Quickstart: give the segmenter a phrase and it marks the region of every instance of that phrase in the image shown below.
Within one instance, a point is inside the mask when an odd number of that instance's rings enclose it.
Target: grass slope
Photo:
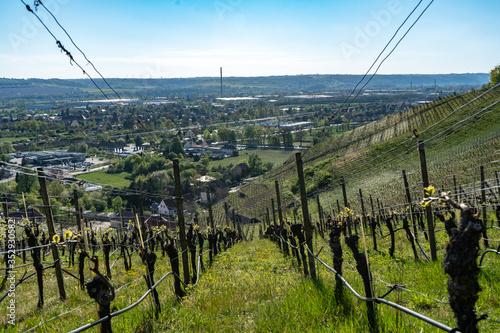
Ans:
[[[380,121],[369,124],[342,135],[324,141],[303,152],[302,157],[306,174],[306,184],[309,198],[314,199],[318,194],[323,206],[336,208],[336,200],[342,201],[342,193],[339,185],[341,176],[345,178],[348,199],[355,208],[359,209],[359,189],[362,189],[365,195],[383,196],[384,206],[394,206],[403,203],[405,196],[402,179],[402,169],[407,171],[413,200],[417,200],[422,196],[420,167],[416,140],[412,139],[414,130],[420,133],[419,140],[425,140],[425,144],[430,183],[454,191],[452,175],[457,174],[457,184],[464,186],[479,179],[479,170],[463,172],[483,164],[488,166],[486,179],[494,183],[494,172],[497,165],[489,165],[497,159],[500,146],[500,110],[499,105],[500,89],[474,91],[441,99],[396,115],[389,116]],[[271,208],[271,198],[275,198],[274,184],[276,180],[280,183],[283,206],[299,206],[300,202],[297,192],[292,191],[297,178],[294,155],[283,164],[242,189],[248,196],[243,200],[237,195],[230,196],[227,200],[232,207],[244,214],[250,214],[253,206]],[[310,204],[316,212],[316,200]]]
[[[212,268],[207,265],[208,256],[204,255],[206,270],[201,276],[197,286],[191,289],[182,301],[178,302],[173,294],[173,279],[169,276],[158,288],[162,310],[158,319],[154,318],[152,300],[149,296],[136,308],[112,319],[113,331],[120,332],[344,332],[352,333],[369,331],[365,304],[357,299],[345,288],[343,300],[337,303],[334,296],[335,280],[333,274],[322,266],[316,265],[318,280],[304,277],[294,258],[284,256],[276,244],[266,239],[256,239],[250,242],[239,243],[216,257]],[[447,303],[446,278],[440,262],[415,261],[408,243],[400,231],[397,235],[395,258],[388,256],[389,239],[379,238],[379,251],[373,251],[369,237],[367,241],[375,294],[381,296],[389,290],[388,286],[394,284],[404,285],[407,290],[394,291],[385,298],[454,328],[453,313]],[[45,307],[39,311],[36,307],[37,298],[36,279],[32,278],[16,288],[16,310],[17,326],[13,327],[5,323],[1,331],[10,332],[23,331],[74,308],[83,306],[70,314],[61,316],[37,328],[36,332],[66,332],[97,319],[95,303],[90,300],[86,292],[79,289],[75,279],[69,277],[64,280],[68,297],[64,302],[59,301],[55,276],[52,269],[45,272]],[[112,283],[119,289],[111,306],[112,311],[120,310],[136,301],[146,290],[143,278],[144,268],[136,252],[133,256],[133,269],[128,272],[123,271],[122,258],[114,265]],[[496,258],[492,256],[485,259],[480,277],[481,291],[477,305],[480,314],[486,313],[493,319],[500,318],[499,273],[495,266]],[[380,332],[442,332],[428,324],[384,305],[377,305],[377,315]],[[343,243],[344,253],[343,276],[357,292],[364,296],[362,280],[354,267],[355,263],[351,253]],[[327,242],[317,235],[313,238],[315,252],[319,252],[322,260],[331,265],[332,258]],[[156,281],[171,269],[168,260],[158,252],[155,277]],[[496,332],[497,324],[491,321],[481,321],[479,325],[482,332]],[[0,309],[0,318],[6,318],[7,308],[3,305]],[[440,244],[444,244],[445,233],[436,234]],[[444,250],[444,245],[438,249],[440,259]],[[66,268],[77,275],[77,267]],[[500,238],[500,230],[491,237]],[[424,250],[428,252],[428,247],[423,243]]]

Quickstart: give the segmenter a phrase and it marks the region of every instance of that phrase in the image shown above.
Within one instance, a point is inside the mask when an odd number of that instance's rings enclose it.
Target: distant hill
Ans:
[[[336,90],[352,89],[362,77],[361,75],[318,75],[267,76],[259,77],[223,77],[224,94],[228,95],[243,94],[270,94],[278,92],[288,93],[309,92],[321,92]],[[139,79],[127,79],[111,78],[107,79],[108,83],[124,97],[150,97],[180,94],[220,94],[220,77],[197,77],[195,78]],[[28,96],[33,95],[65,95],[77,98],[82,96],[89,97],[89,93],[98,97],[99,93],[93,84],[87,79],[73,79],[69,80],[53,79],[18,79],[0,78],[0,97],[16,97],[20,94]],[[366,89],[381,89],[394,88],[427,87],[432,86],[436,83],[439,87],[454,87],[459,86],[478,87],[489,82],[489,73],[467,73],[465,74],[408,74],[376,75]],[[101,79],[96,79],[97,84],[104,90],[108,87]]]

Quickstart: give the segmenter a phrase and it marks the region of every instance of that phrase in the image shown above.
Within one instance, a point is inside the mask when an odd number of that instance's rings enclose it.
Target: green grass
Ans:
[[[0,142],[7,142],[20,141],[24,141],[32,138],[28,137],[2,137],[1,139],[0,137]]]
[[[131,174],[124,172],[116,174],[112,173],[113,174],[109,174],[104,170],[99,170],[97,171],[80,174],[76,176],[78,179],[82,179],[88,182],[93,183],[111,185],[117,187],[128,187],[132,181],[128,178]]]
[[[248,162],[250,154],[255,153],[261,158],[263,163],[271,162],[274,165],[280,165],[294,154],[298,150],[290,149],[246,149],[239,152],[239,156],[235,157],[226,158],[222,160],[210,161],[209,167],[216,167],[221,166],[225,167],[231,164],[235,165],[244,161]]]
[[[343,301],[337,302],[334,295],[335,279],[331,272],[316,262],[317,280],[305,277],[295,258],[284,256],[276,244],[267,239],[256,239],[250,242],[239,243],[216,257],[211,268],[208,264],[208,255],[203,256],[207,271],[201,275],[197,286],[191,289],[182,301],[178,302],[173,294],[173,279],[169,276],[158,288],[162,311],[158,319],[154,318],[151,298],[147,297],[138,307],[112,319],[113,331],[120,332],[350,332],[369,332],[365,303],[356,299],[345,287]],[[383,295],[389,290],[387,286],[397,283],[424,295],[404,291],[394,291],[384,298],[455,328],[455,321],[449,305],[428,298],[423,295],[447,302],[446,279],[441,264],[448,238],[444,232],[438,232],[436,236],[438,243],[438,258],[437,262],[415,261],[408,242],[402,232],[397,232],[395,258],[388,256],[389,238],[378,238],[379,251],[374,251],[369,236],[367,242],[375,295]],[[53,270],[45,272],[45,306],[41,311],[36,308],[37,294],[36,279],[32,278],[16,288],[17,327],[4,326],[5,332],[14,332],[31,328],[39,323],[91,301],[86,292],[79,289],[77,280],[71,278],[65,279],[67,301],[61,302],[58,298],[57,285]],[[128,287],[118,291],[111,306],[112,312],[122,309],[136,301],[146,290],[142,277],[144,266],[136,252],[133,257],[133,269],[128,272],[124,272],[121,258],[112,270],[113,276],[111,281],[116,288],[136,280]],[[494,320],[500,319],[500,276],[496,264],[497,258],[493,255],[485,258],[479,279],[482,288],[477,305],[479,315],[486,313]],[[378,304],[376,308],[380,332],[441,332],[437,328],[385,305]],[[68,315],[64,315],[38,328],[36,332],[65,332],[97,319],[95,303],[91,303]],[[359,294],[364,295],[362,280],[354,267],[355,263],[351,252],[341,240],[344,252],[343,276]],[[332,256],[328,250],[328,240],[315,235],[313,242],[315,252],[321,252],[319,257],[331,266]],[[155,281],[170,270],[169,261],[158,252]],[[481,332],[494,332],[499,327],[492,321],[480,321],[479,326]],[[420,233],[419,238],[425,251],[429,253],[428,245]],[[500,231],[492,230],[491,238],[500,239]],[[0,312],[2,319],[7,315],[6,307],[2,306]],[[77,268],[66,268],[77,275]],[[17,271],[18,279],[22,274],[24,268]],[[23,263],[18,257],[17,264]]]

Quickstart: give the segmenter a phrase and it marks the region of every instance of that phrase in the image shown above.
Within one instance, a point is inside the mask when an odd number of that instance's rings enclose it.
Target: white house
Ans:
[[[171,216],[175,214],[177,214],[177,204],[175,199],[174,198],[170,198],[168,199],[163,199],[159,205],[158,206],[158,210],[159,214],[166,216]]]

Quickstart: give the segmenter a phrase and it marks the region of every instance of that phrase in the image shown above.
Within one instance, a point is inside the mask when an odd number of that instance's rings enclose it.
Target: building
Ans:
[[[158,213],[163,216],[168,216],[170,217],[178,213],[177,206],[177,201],[175,197],[170,197],[172,198],[163,199],[158,206]],[[183,195],[183,208],[184,212],[193,212],[196,210],[196,206],[190,193]]]
[[[169,198],[167,199],[163,199],[159,205],[158,206],[158,211],[160,215],[167,216],[172,216],[177,213],[177,204],[175,198]]]
[[[229,192],[229,188],[225,182],[220,179],[215,179],[217,180],[210,181],[205,185],[209,187],[211,203],[214,203],[228,196]],[[206,204],[208,203],[207,199],[207,195],[206,191],[201,191],[200,198],[200,200],[202,204]]]
[[[236,156],[238,155],[238,151],[235,145],[227,143],[223,145],[220,150],[221,154],[229,156]]]
[[[246,177],[250,174],[250,170],[249,166],[245,163],[240,163],[233,167],[233,168],[231,172],[231,176],[236,179],[241,179]]]
[[[42,151],[40,152],[35,152],[25,153],[22,160],[22,165],[30,165],[39,166],[54,165],[70,163],[81,163],[85,162],[86,157],[85,153],[81,153],[61,151]]]

